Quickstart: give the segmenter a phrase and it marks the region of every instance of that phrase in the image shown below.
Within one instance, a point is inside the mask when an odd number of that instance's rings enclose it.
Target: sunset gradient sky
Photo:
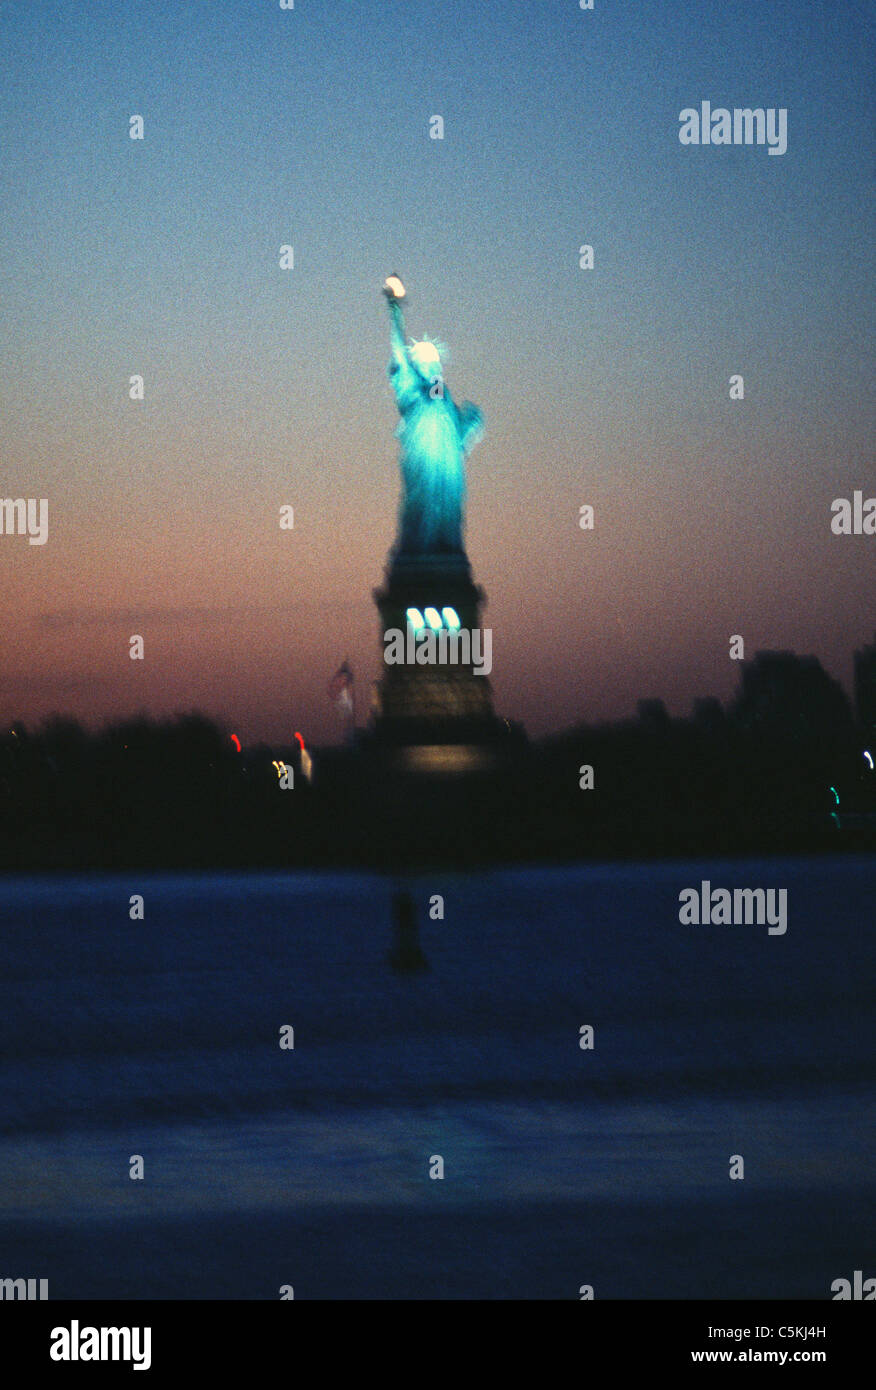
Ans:
[[[706,4],[601,0],[587,13],[573,0],[297,0],[292,12],[269,0],[119,4],[114,0],[13,0],[0,6],[0,259],[3,269],[0,396],[0,495],[49,499],[49,543],[0,536],[0,718],[34,721],[60,710],[92,724],[127,713],[204,709],[248,740],[340,737],[326,684],[345,656],[355,668],[362,719],[382,652],[372,596],[393,538],[399,486],[382,280],[397,269],[409,287],[408,332],[449,343],[448,386],[483,409],[487,433],[470,460],[467,541],[476,579],[488,590],[496,709],[537,734],[579,721],[626,716],[647,696],[682,714],[698,694],[730,698],[740,674],[727,642],[815,653],[849,689],[852,653],[876,628],[876,537],[831,535],[831,500],[876,489],[873,455],[873,9],[855,0],[734,0]],[[701,103],[788,108],[788,152],[680,145],[678,112]],[[128,400],[130,374],[145,375],[146,402]],[[745,401],[728,400],[730,374],[745,375]],[[578,529],[580,504],[595,506],[595,531]],[[130,634],[145,636],[145,661],[128,659]],[[578,269],[580,244],[595,246],[596,269]],[[280,505],[295,506],[294,531],[279,530]],[[295,270],[278,268],[281,244],[295,246]],[[128,139],[131,114],[144,116],[145,140]],[[444,116],[444,141],[429,139],[430,115]]]

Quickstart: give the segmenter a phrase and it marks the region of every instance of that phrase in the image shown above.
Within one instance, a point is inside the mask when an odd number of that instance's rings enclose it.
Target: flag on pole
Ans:
[[[349,719],[353,713],[353,696],[354,678],[353,673],[346,659],[333,677],[328,688],[329,695],[339,712]]]

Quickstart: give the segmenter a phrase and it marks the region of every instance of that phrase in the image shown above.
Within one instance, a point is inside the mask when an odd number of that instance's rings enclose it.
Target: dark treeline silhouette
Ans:
[[[697,700],[690,719],[671,719],[660,701],[640,702],[638,720],[614,725],[574,730],[548,741],[546,755],[552,769],[545,782],[556,785],[569,759],[593,766],[599,795],[590,810],[595,836],[610,843],[621,839],[625,826],[642,844],[642,851],[727,853],[873,843],[876,820],[876,777],[865,754],[868,731],[856,719],[846,695],[814,657],[799,658],[789,653],[760,653],[742,668],[740,692],[726,711],[716,699]],[[565,798],[570,816],[575,814],[575,795]]]
[[[149,868],[345,865],[385,867],[543,859],[858,849],[876,846],[876,724],[871,647],[856,662],[857,711],[815,658],[764,652],[742,666],[739,693],[726,709],[715,699],[698,700],[689,719],[671,718],[660,700],[642,701],[636,720],[575,728],[537,743],[511,736],[495,770],[463,778],[400,778],[369,745],[313,752],[313,782],[308,781],[299,746],[238,748],[229,732],[201,713],[158,722],[141,715],[93,733],[59,715],[32,732],[20,721],[0,735],[0,869]]]

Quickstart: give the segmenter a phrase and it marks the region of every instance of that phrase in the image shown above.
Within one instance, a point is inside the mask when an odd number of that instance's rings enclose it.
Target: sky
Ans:
[[[408,286],[407,332],[449,344],[448,387],[483,410],[486,434],[468,461],[467,547],[476,580],[487,590],[496,710],[538,735],[579,722],[627,717],[647,697],[685,715],[698,695],[730,700],[740,677],[728,640],[742,634],[748,660],[761,648],[813,653],[850,689],[853,653],[876,629],[876,536],[831,534],[831,501],[875,493],[873,367],[873,10],[857,0],[727,0],[717,3],[544,0],[299,0],[287,11],[275,0],[9,1],[0,5],[0,496],[48,499],[48,542],[0,535],[0,720],[68,713],[91,725],[139,711],[162,716],[197,708],[222,720],[244,740],[335,742],[343,733],[326,686],[345,657],[355,670],[361,723],[381,668],[382,639],[373,598],[395,533],[399,480],[383,279],[397,271]],[[679,112],[710,105],[787,109],[788,149],[681,145]],[[144,661],[129,659],[130,635],[144,636]],[[131,375],[143,375],[145,399],[129,399]],[[744,400],[729,399],[732,374],[744,376]],[[129,139],[131,115],[143,116],[144,140]],[[280,246],[294,246],[294,269],[280,269]],[[280,530],[280,507],[294,507],[294,529]],[[595,508],[592,531],[578,525],[583,504]],[[594,269],[578,265],[583,244],[594,246]],[[432,116],[443,117],[444,139],[430,139]]]

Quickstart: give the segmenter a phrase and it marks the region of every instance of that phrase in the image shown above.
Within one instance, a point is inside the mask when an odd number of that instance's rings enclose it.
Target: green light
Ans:
[[[430,606],[425,609],[425,617],[430,627],[434,630],[440,629],[442,625],[441,616],[435,608]]]
[[[442,612],[445,624],[450,629],[459,629],[461,625],[459,617],[455,610],[451,607],[443,607]]]
[[[840,799],[839,795],[836,790],[832,785],[830,789],[834,796],[837,807],[840,803]]]

